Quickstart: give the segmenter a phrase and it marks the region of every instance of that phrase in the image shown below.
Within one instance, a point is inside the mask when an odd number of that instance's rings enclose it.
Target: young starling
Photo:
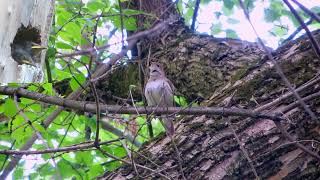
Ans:
[[[12,45],[11,48],[12,56],[15,61],[20,65],[23,64],[27,64],[32,66],[36,66],[36,58],[43,49],[47,49],[46,48],[39,45],[30,41],[27,41],[23,43],[17,43]]]

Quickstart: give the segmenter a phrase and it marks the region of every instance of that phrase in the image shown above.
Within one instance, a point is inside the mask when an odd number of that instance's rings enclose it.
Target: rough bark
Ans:
[[[258,108],[277,99],[288,91],[265,54],[256,43],[251,43],[238,40],[224,39],[219,39],[204,35],[197,35],[191,32],[187,28],[178,25],[166,34],[162,40],[155,41],[145,40],[151,47],[151,61],[156,61],[164,64],[168,77],[174,84],[180,93],[190,100],[198,99],[202,106],[223,106],[234,92],[234,97],[230,106],[252,109]],[[246,150],[260,178],[265,179],[314,179],[320,176],[319,162],[291,143],[283,137],[273,121],[264,119],[257,119],[233,117],[209,116],[188,116],[175,123],[176,131],[174,138],[183,159],[183,167],[187,179],[254,179],[253,171],[235,139],[228,121],[230,120],[242,144]],[[320,60],[316,56],[307,37],[303,36],[296,40],[288,43],[273,52],[274,58],[278,60],[286,76],[295,87],[300,87],[319,73]],[[140,153],[147,157],[135,154],[134,162],[158,171],[173,179],[181,178],[177,164],[178,160],[169,138],[164,135],[141,148]],[[287,119],[285,122],[281,122],[290,135],[298,141],[305,140],[314,140],[319,141],[319,122],[313,122],[300,105],[287,109],[297,100],[291,96],[265,109],[264,112],[282,112]],[[153,179],[164,178],[157,174],[138,167],[138,175],[131,165],[125,165],[114,172],[107,172],[101,179],[143,179],[147,177]],[[311,109],[318,117],[320,113],[320,96],[315,96],[307,102]],[[303,97],[319,92],[320,87],[318,81],[299,93]],[[308,148],[319,154],[319,143],[301,142]],[[318,41],[320,40],[320,30],[313,33]],[[139,82],[129,82],[134,84]]]
[[[29,0],[24,1],[20,0],[1,0],[0,3],[1,10],[0,11],[0,51],[0,82],[3,83],[16,82],[21,83],[38,82],[42,82],[44,75],[42,68],[44,64],[45,53],[42,53],[40,60],[37,64],[39,66],[35,67],[27,65],[19,65],[12,59],[11,52],[12,43],[30,41],[46,46],[53,16],[54,1],[40,0],[41,1]]]

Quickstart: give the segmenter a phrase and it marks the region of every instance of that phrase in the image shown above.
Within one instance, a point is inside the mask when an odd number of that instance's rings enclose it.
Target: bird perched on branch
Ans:
[[[155,62],[150,65],[149,70],[149,79],[145,87],[145,95],[148,105],[148,106],[161,107],[173,107],[174,105],[174,97],[173,95],[174,87],[172,83],[169,79],[166,78],[165,73],[161,64]],[[162,120],[161,121],[166,130],[167,134],[172,137],[174,133],[174,129],[173,118],[162,116]]]
[[[30,41],[26,41],[22,43],[15,43],[11,45],[11,51],[13,59],[20,65],[23,64],[27,64],[32,66],[36,66],[36,60],[42,50],[46,49],[46,48]]]

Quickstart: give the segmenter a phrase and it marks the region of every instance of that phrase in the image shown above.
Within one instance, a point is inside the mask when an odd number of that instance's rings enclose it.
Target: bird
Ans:
[[[39,45],[31,41],[24,41],[26,42],[21,42],[12,44],[11,47],[12,57],[19,65],[24,64],[30,65],[36,67],[36,59],[39,55],[42,50],[47,49],[48,48]]]
[[[175,89],[174,85],[173,84],[166,76],[163,68],[162,65],[156,62],[152,62],[150,66],[149,67],[149,78],[146,84],[144,93],[147,101],[148,106],[159,107],[173,107],[174,105],[174,97],[173,93]],[[161,122],[165,129],[167,134],[171,137],[174,135],[174,129],[173,118],[171,117],[166,117],[162,116]]]

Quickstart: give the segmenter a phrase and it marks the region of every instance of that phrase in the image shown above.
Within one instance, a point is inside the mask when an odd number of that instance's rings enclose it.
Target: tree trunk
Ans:
[[[0,14],[0,24],[1,22],[0,31],[0,82],[3,83],[16,82],[21,83],[38,82],[42,82],[44,78],[43,68],[45,56],[45,53],[42,53],[35,67],[23,64],[19,65],[12,57],[12,48],[14,44],[30,41],[46,47],[50,31],[51,24],[53,17],[54,1],[40,0],[41,1],[29,0],[24,1],[20,0],[1,0],[0,5],[1,9]]]
[[[272,63],[257,44],[238,40],[216,38],[205,35],[198,35],[191,32],[184,26],[178,23],[156,40],[145,39],[146,47],[150,47],[151,57],[146,56],[144,60],[156,61],[164,64],[168,77],[175,85],[179,94],[187,97],[189,101],[196,100],[203,106],[225,106],[227,101],[233,97],[229,105],[235,107],[267,112],[281,112],[287,118],[281,124],[289,135],[319,155],[319,123],[312,121],[308,114],[303,110],[292,95],[285,98],[280,98],[290,92],[276,72]],[[320,176],[319,162],[294,144],[283,137],[276,123],[270,120],[234,117],[208,116],[187,116],[175,122],[176,131],[174,139],[181,154],[183,170],[187,179],[254,179],[254,170],[261,179],[314,179]],[[298,93],[303,97],[308,97],[306,101],[313,112],[320,116],[319,77],[320,61],[315,54],[308,37],[304,36],[294,41],[290,42],[273,52],[273,56],[280,64],[287,78],[296,88],[303,87],[305,83],[313,79],[314,80]],[[101,179],[141,179],[150,178],[155,179],[164,178],[181,179],[176,153],[169,138],[164,135],[162,137],[143,146],[139,152],[135,154],[134,162],[154,170],[153,172],[137,166],[137,173],[131,165],[126,165],[113,172],[106,172]],[[139,82],[122,83],[122,87],[129,87],[129,83],[139,85]],[[318,41],[320,40],[319,31],[313,33]],[[122,80],[115,74],[120,85]],[[238,137],[240,142],[236,140],[235,133]],[[312,142],[307,140],[317,140]],[[245,150],[241,150],[242,145]],[[247,158],[243,153],[247,153]]]

